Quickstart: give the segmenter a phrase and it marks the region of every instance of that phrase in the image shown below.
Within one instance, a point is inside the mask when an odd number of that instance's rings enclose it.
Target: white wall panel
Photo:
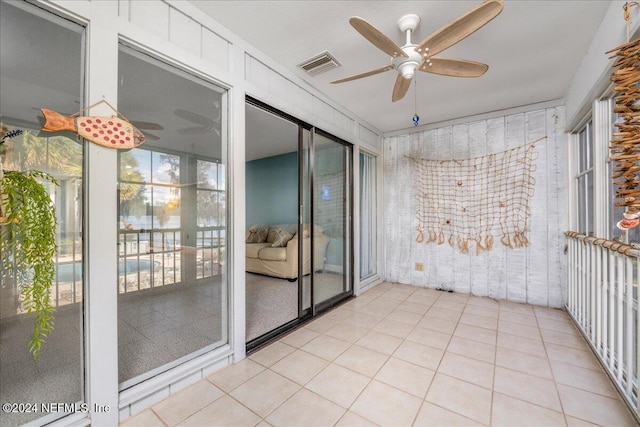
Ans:
[[[379,139],[378,134],[373,131],[365,126],[359,123],[358,130],[358,135],[361,140],[379,149],[380,147],[380,143]]]
[[[202,32],[202,58],[206,61],[210,62],[223,69],[229,71],[230,67],[229,52],[230,46],[229,42],[215,33],[203,27]]]
[[[276,73],[271,69],[269,69],[269,80],[268,89],[269,93],[274,94],[278,94],[285,99],[289,99],[289,89],[291,85],[289,80],[285,79],[283,76],[278,73]]]
[[[550,184],[549,180],[541,178],[548,176],[547,162],[549,150],[540,148],[547,145],[547,140],[543,140],[537,146],[538,157],[536,163],[536,172],[532,175],[537,179],[533,195],[530,200],[531,216],[528,223],[529,228],[528,237],[530,244],[525,250],[527,263],[526,282],[526,303],[548,306],[548,262],[533,263],[532,260],[541,259],[546,259],[548,248],[548,224],[550,215],[557,217],[556,207],[549,203],[548,188]],[[525,141],[530,142],[547,136],[546,113],[543,109],[525,114]]]
[[[428,245],[423,242],[422,244],[417,243],[418,249],[415,262],[422,262],[424,266],[424,278],[422,282],[417,284],[426,287],[431,287],[437,283],[437,279],[439,272],[439,262],[437,254]],[[421,145],[418,155],[422,158],[437,158],[437,137],[438,133],[437,128],[420,133]],[[417,223],[417,218],[414,218],[413,231]],[[413,238],[415,242],[417,236],[414,234]]]
[[[549,154],[547,159],[548,173],[549,203],[555,205],[556,216],[550,216],[548,226],[548,247],[549,301],[549,306],[558,307],[566,302],[567,276],[567,263],[565,250],[566,240],[563,233],[558,232],[558,230],[565,231],[569,229],[568,224],[569,186],[567,179],[568,137],[563,131],[565,126],[565,109],[560,107],[547,110],[547,121],[549,133],[546,145],[553,148],[554,152]]]
[[[398,258],[395,249],[403,243],[396,238],[397,232],[397,221],[395,213],[397,208],[396,204],[399,199],[396,193],[398,187],[397,180],[397,157],[398,137],[392,137],[390,138],[385,138],[384,149],[383,175],[385,184],[383,188],[383,198],[384,244],[384,253],[382,258],[386,260],[385,262],[386,276],[387,280],[395,282],[398,280]]]
[[[190,6],[176,2],[170,3],[159,1],[118,0],[118,16],[133,25],[124,34],[131,40],[151,49],[166,52],[168,47],[162,42],[169,42],[177,60],[188,64],[196,58],[204,59],[203,63],[207,71],[212,63],[215,69],[230,71],[231,64],[230,57],[230,50],[231,44],[228,39],[220,35],[216,31],[224,30],[218,26],[214,29],[206,27],[200,20],[206,19],[198,15],[199,11],[187,8],[188,12],[181,11],[179,6]],[[161,50],[158,43],[163,43]],[[193,18],[194,12],[197,18]]]
[[[118,16],[123,19],[127,21],[131,20],[130,19],[130,0],[118,0]]]
[[[457,248],[453,248],[453,254],[454,264],[452,284],[455,292],[470,293],[471,289],[470,262],[470,257],[466,254],[462,254]],[[469,127],[468,123],[452,126],[452,146],[453,158],[460,159],[470,159]],[[465,177],[462,173],[457,179],[465,181]],[[462,184],[466,186],[466,181]]]
[[[397,177],[398,175],[397,188],[398,201],[394,214],[397,219],[396,238],[401,242],[410,240],[416,235],[410,225],[413,212],[410,208],[413,204],[412,196],[413,192],[412,187],[412,177],[410,160],[407,156],[410,154],[411,144],[411,135],[399,139],[397,155]],[[397,249],[398,263],[398,283],[411,283],[412,272],[414,268],[411,257],[412,245],[402,245]]]
[[[333,113],[334,117],[333,121],[336,127],[352,135],[354,134],[355,119],[354,120],[338,110],[334,109]]]
[[[443,285],[461,292],[539,305],[558,307],[563,304],[564,274],[563,233],[566,229],[567,199],[566,189],[567,181],[563,166],[566,153],[566,137],[563,132],[564,120],[564,107],[534,108],[530,111],[455,124],[425,131],[384,138],[384,189],[385,271],[387,280],[435,288]],[[415,184],[418,177],[407,156],[444,160],[473,158],[521,146],[547,136],[537,144],[538,157],[535,163],[536,169],[532,174],[536,181],[534,193],[530,201],[531,215],[528,222],[529,229],[527,235],[531,245],[524,248],[507,248],[496,237],[493,249],[476,254],[476,247],[471,244],[467,255],[448,244],[426,243],[428,235],[422,243],[416,242]],[[423,263],[426,270],[422,273],[415,270],[415,262]]]
[[[437,250],[438,255],[437,260],[439,271],[436,281],[435,286],[445,286],[447,289],[455,287],[455,267],[456,269],[455,249],[447,243],[435,246],[431,244],[430,250]],[[456,157],[453,145],[453,129],[451,126],[443,128],[437,130],[437,159],[451,159]]]
[[[245,80],[250,83],[257,86],[268,89],[269,87],[269,76],[270,70],[267,66],[250,55],[245,53]]]
[[[481,251],[479,253],[469,257],[470,265],[470,279],[469,283],[470,289],[469,291],[475,295],[486,296],[489,294],[489,251]],[[486,120],[469,123],[468,135],[469,139],[469,158],[474,158],[482,156],[487,152],[487,131],[488,125]],[[476,213],[481,215],[481,212]]]
[[[420,136],[417,132],[413,134],[409,135],[410,139],[407,155],[411,157],[421,157],[422,146]],[[422,286],[425,281],[425,275],[424,270],[422,271],[415,269],[415,263],[409,265],[408,268],[411,277],[408,282]],[[416,227],[418,224],[415,213],[412,209],[408,209],[407,212],[410,225],[407,229],[411,232],[408,238],[415,238],[416,234]],[[414,260],[424,259],[424,255],[422,245],[412,245],[409,262],[410,263]],[[408,167],[411,168],[411,159],[409,159]],[[415,185],[411,181],[410,186]],[[411,174],[408,179],[412,179]],[[414,203],[413,199],[411,202]]]
[[[312,103],[312,111],[314,115],[326,122],[333,123],[333,109],[330,105],[325,102],[314,96]]]
[[[493,298],[506,299],[506,286],[507,282],[506,277],[506,253],[509,249],[503,245],[496,242],[492,250],[488,255],[488,268],[489,272],[488,279],[489,296]],[[487,149],[487,153],[496,153],[506,150],[506,134],[505,132],[506,120],[505,116],[487,120],[487,134],[486,138]]]
[[[506,251],[506,291],[508,300],[518,302],[526,302],[526,250],[521,248]],[[522,145],[526,143],[525,120],[525,115],[525,113],[506,116],[506,149],[508,150]],[[501,244],[496,241],[496,245]]]
[[[145,1],[130,1],[129,5],[130,13],[130,22],[135,25],[165,40],[169,40],[169,11],[170,7],[165,3]]]

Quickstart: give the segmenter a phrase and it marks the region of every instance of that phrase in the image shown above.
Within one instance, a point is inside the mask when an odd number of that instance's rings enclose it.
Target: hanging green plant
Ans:
[[[27,313],[35,315],[34,329],[29,344],[29,349],[35,359],[39,358],[41,347],[54,327],[54,315],[55,309],[50,302],[50,289],[53,282],[55,265],[54,260],[56,249],[55,235],[57,223],[54,205],[42,181],[57,185],[57,181],[50,175],[44,172],[33,170],[26,171],[0,171],[0,249],[3,280],[15,281],[20,290],[20,297],[23,308]]]

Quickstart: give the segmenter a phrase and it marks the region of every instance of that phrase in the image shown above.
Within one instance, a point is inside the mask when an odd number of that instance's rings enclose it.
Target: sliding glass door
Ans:
[[[311,151],[312,167],[312,176],[307,185],[311,194],[303,204],[304,211],[311,211],[313,220],[312,235],[312,282],[314,311],[320,310],[343,298],[351,292],[351,185],[351,146],[344,143],[314,128]]]
[[[253,349],[351,294],[352,273],[351,238],[351,146],[284,113],[275,110],[255,100],[247,100],[246,176],[247,236],[246,246],[247,350]],[[279,233],[285,240],[275,238]]]
[[[245,176],[246,180],[246,241],[245,245],[246,341],[258,345],[299,319],[298,249],[303,239],[299,239],[297,233],[299,198],[299,127],[297,123],[262,106],[247,102],[245,110],[246,114]]]
[[[314,233],[312,209],[312,194],[311,187],[312,165],[312,133],[310,129],[300,127],[299,138],[299,200],[299,228],[298,233],[308,236],[308,244],[299,246],[299,269],[302,273],[300,278],[299,317],[302,317],[312,312],[313,299],[312,298],[312,276],[310,273],[312,268],[318,268],[318,265],[311,265],[312,261],[312,247],[316,241],[312,237]],[[304,274],[304,264],[307,263],[308,274]]]

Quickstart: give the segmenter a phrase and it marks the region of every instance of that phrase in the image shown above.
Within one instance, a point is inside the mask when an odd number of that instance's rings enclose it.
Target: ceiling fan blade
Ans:
[[[158,140],[160,139],[157,135],[151,134],[147,132],[143,132],[144,136],[149,140]]]
[[[384,67],[373,70],[367,72],[352,76],[337,80],[331,82],[332,84],[341,83],[358,79],[374,75],[393,69],[394,67],[393,65],[389,65]]]
[[[129,122],[139,129],[144,130],[163,130],[164,128],[160,124],[151,122],[137,121],[134,120]]]
[[[178,129],[177,132],[178,134],[183,135],[193,135],[204,134],[209,132],[213,130],[211,128],[201,127],[192,127],[194,128],[190,128]]]
[[[174,109],[174,114],[179,117],[197,124],[207,127],[213,126],[214,122],[213,120],[199,114],[189,111],[182,109]]]
[[[456,77],[478,77],[484,74],[489,69],[488,65],[473,61],[459,59],[434,57],[429,59],[433,65],[429,66],[426,61],[419,67],[420,71],[437,74]]]
[[[350,23],[360,34],[374,45],[392,57],[402,56],[409,57],[397,44],[376,28],[365,20],[359,17],[352,17],[349,21]]]
[[[392,102],[395,102],[403,98],[407,92],[411,84],[412,79],[404,79],[401,74],[398,74],[394,87],[392,97]]]
[[[455,19],[455,20],[441,28],[421,42],[414,50],[422,54],[426,53],[430,56],[435,55],[462,40],[486,24],[500,13],[503,9],[503,0],[486,0],[471,10]]]

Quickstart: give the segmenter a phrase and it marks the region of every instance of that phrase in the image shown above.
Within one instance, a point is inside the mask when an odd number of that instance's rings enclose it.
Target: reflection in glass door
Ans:
[[[85,155],[84,144],[71,132],[41,132],[41,112],[36,107],[45,106],[70,115],[83,105],[85,28],[28,2],[10,2],[2,0],[0,6],[0,133],[7,138],[2,142],[0,160],[4,186],[3,205],[8,197],[7,185],[23,181],[26,171],[46,172],[57,181],[57,185],[45,180],[40,180],[56,213],[55,241],[57,248],[54,256],[43,258],[39,268],[42,277],[51,272],[50,287],[46,288],[46,278],[37,283],[33,268],[23,269],[9,250],[0,254],[0,402],[6,403],[0,416],[0,425],[4,427],[51,424],[85,402],[84,324],[85,292],[83,248],[84,244],[84,185],[87,172],[84,167]],[[29,342],[41,329],[31,308],[48,305],[54,309],[54,328],[42,342],[38,358],[31,352]],[[37,231],[28,225],[29,233],[17,232],[14,225],[3,221],[1,236],[4,249],[10,242],[31,253],[32,242],[39,241]],[[42,299],[34,297],[33,304],[25,300],[25,291],[37,292],[42,291]],[[22,225],[39,218],[36,213],[28,218],[20,217]],[[54,68],[46,58],[55,58]],[[4,205],[3,216],[9,212]],[[16,196],[21,192],[15,188]]]
[[[311,194],[307,199],[312,200],[312,246],[313,260],[312,282],[314,311],[324,308],[345,297],[351,290],[351,233],[350,214],[351,147],[315,129],[311,153],[312,174],[308,184]]]
[[[118,365],[120,390],[124,390],[228,343],[228,302],[226,264],[227,193],[226,140],[226,96],[224,90],[204,80],[122,45],[118,57],[118,105],[124,115],[144,125],[147,141],[143,146],[119,153],[118,196],[118,283],[114,283],[118,293]],[[157,87],[163,87],[162,91],[152,90]],[[208,126],[194,126],[203,123]]]
[[[299,153],[299,169],[300,173],[299,180],[300,181],[298,199],[300,203],[299,222],[299,226],[298,233],[310,237],[312,236],[312,224],[311,183],[312,155],[311,148],[311,131],[301,127],[300,130],[299,142],[300,146]],[[299,254],[298,258],[299,262],[298,271],[304,271],[299,281],[301,285],[299,289],[299,317],[303,317],[305,314],[309,313],[313,303],[312,299],[311,284],[311,268],[319,268],[318,264],[311,265],[311,256],[313,244],[313,240],[310,238],[304,241],[309,243],[299,246]],[[306,263],[308,272],[304,273]]]
[[[246,325],[245,333],[248,349],[255,348],[290,327],[292,322],[297,322],[300,316],[299,311],[298,250],[300,241],[307,245],[306,239],[299,239],[297,233],[299,198],[299,125],[293,121],[250,100],[246,105],[245,186],[246,224],[245,265]]]

